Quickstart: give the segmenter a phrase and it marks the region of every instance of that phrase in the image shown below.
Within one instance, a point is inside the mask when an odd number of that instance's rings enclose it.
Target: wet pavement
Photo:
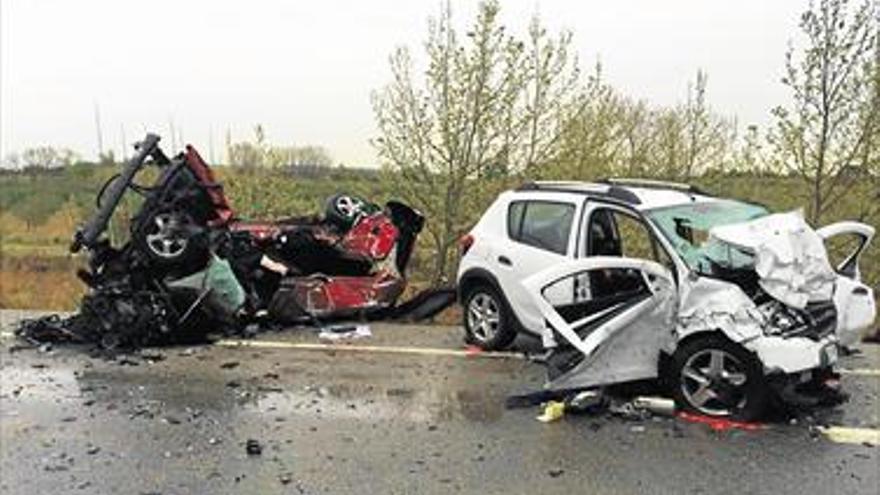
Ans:
[[[166,494],[281,493],[571,493],[620,494],[879,493],[880,448],[858,443],[837,443],[816,432],[812,422],[871,429],[880,428],[880,376],[864,373],[844,374],[843,385],[854,397],[846,404],[794,422],[776,423],[761,431],[720,431],[666,417],[631,422],[609,416],[568,416],[550,425],[537,422],[538,408],[505,410],[504,397],[542,384],[543,368],[526,360],[372,352],[333,352],[283,348],[238,348],[206,346],[154,349],[110,360],[90,356],[83,349],[15,350],[16,340],[0,338],[0,493]],[[461,349],[461,329],[445,327],[373,325],[374,337],[355,344],[446,349]],[[880,370],[880,347],[867,345],[863,355],[846,358],[845,367],[856,370]],[[259,342],[317,343],[316,334],[306,330],[260,335]]]

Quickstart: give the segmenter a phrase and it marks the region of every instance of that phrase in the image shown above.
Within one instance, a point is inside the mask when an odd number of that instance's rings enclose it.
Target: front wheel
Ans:
[[[512,316],[506,302],[497,290],[487,285],[480,285],[470,291],[465,298],[463,321],[466,334],[465,341],[486,350],[502,350],[509,346],[516,336],[516,330],[512,322]]]
[[[150,215],[138,235],[138,243],[141,249],[154,263],[167,266],[184,264],[195,261],[196,256],[205,250],[199,234],[200,229],[189,215],[183,212],[173,211],[161,211]]]
[[[742,347],[720,336],[714,335],[689,341],[677,350],[673,358],[673,365],[670,376],[675,400],[680,409],[708,416],[719,417],[728,417],[741,420],[754,420],[762,414],[766,406],[769,392],[764,377],[761,363],[755,356]]]

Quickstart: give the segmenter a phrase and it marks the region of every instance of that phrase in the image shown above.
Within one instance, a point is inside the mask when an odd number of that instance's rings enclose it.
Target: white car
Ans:
[[[873,226],[845,221],[813,231],[799,211],[773,214],[762,205],[711,196],[686,185],[639,180],[610,180],[599,183],[573,182],[535,182],[501,194],[461,242],[462,255],[457,278],[467,340],[486,349],[505,349],[520,330],[541,336],[548,350],[548,390],[575,390],[627,381],[662,378],[669,384],[680,408],[714,416],[756,417],[764,409],[769,385],[788,386],[809,379],[816,370],[828,370],[837,360],[840,346],[851,346],[877,316],[873,291],[859,280],[858,258],[875,234]],[[853,251],[836,267],[831,266],[823,242],[834,236],[853,237]]]

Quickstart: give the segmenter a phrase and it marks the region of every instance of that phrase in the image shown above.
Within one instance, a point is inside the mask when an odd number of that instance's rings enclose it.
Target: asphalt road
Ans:
[[[548,425],[535,421],[539,409],[504,409],[506,395],[541,385],[543,368],[520,359],[466,356],[442,351],[462,348],[459,328],[373,325],[374,337],[356,344],[394,348],[398,351],[329,352],[286,347],[284,343],[318,343],[315,334],[305,329],[261,335],[255,348],[208,346],[151,350],[111,361],[91,357],[82,349],[16,350],[14,339],[0,337],[0,494],[52,494],[395,493],[736,494],[877,494],[880,490],[880,448],[863,443],[880,429],[880,374],[880,347],[866,346],[863,355],[846,358],[843,385],[853,398],[841,406],[790,422],[776,422],[759,431],[714,431],[703,425],[665,417],[631,422],[612,416],[569,416]],[[814,422],[856,428],[831,437],[816,430]],[[248,455],[245,444],[252,438],[262,447],[261,455]],[[0,312],[8,326],[13,315]]]

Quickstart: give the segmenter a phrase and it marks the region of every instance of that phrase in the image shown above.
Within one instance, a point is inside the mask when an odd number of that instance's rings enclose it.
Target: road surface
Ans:
[[[632,422],[610,416],[569,416],[548,425],[536,421],[538,408],[505,410],[506,395],[541,385],[543,368],[516,357],[480,357],[461,352],[461,330],[453,327],[373,325],[373,338],[357,342],[364,351],[316,351],[306,347],[319,341],[311,330],[296,330],[261,335],[252,347],[210,345],[151,350],[113,360],[89,356],[85,349],[19,350],[7,331],[17,314],[2,311],[6,326],[0,342],[0,494],[243,494],[290,493],[671,494],[828,493],[877,494],[880,483],[880,448],[873,446],[880,424],[880,347],[867,345],[862,355],[845,358],[844,388],[853,395],[848,404],[791,422],[774,422],[761,431],[717,430],[667,417]],[[248,439],[262,448],[259,456],[247,454]],[[838,427],[823,433],[812,424],[823,423]]]

